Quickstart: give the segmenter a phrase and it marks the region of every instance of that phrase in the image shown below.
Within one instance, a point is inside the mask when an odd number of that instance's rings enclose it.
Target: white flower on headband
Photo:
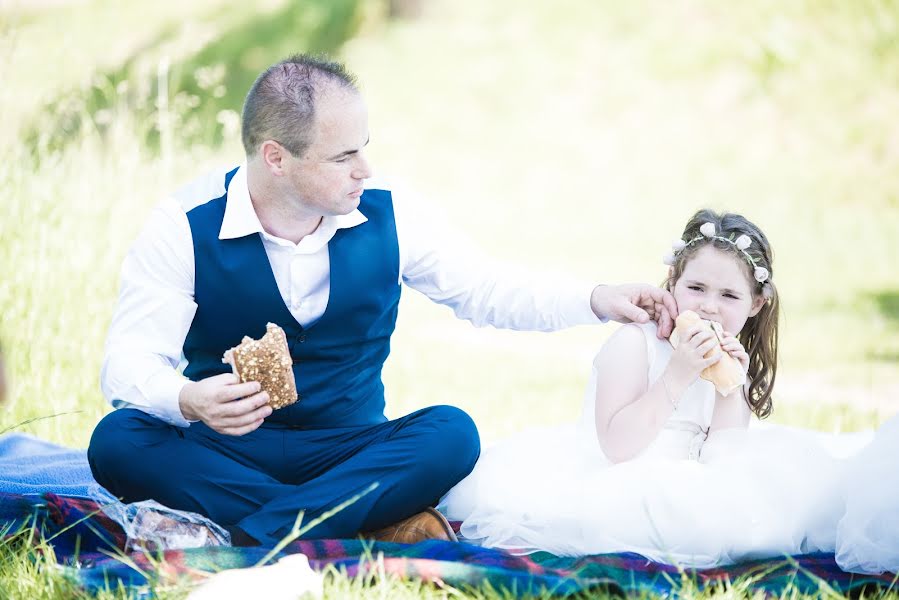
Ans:
[[[689,240],[677,239],[672,242],[672,252],[663,256],[663,261],[666,265],[675,266],[677,255],[687,247],[697,242],[701,243],[704,239],[721,241],[732,245],[742,256],[753,269],[753,276],[757,282],[764,284],[769,280],[770,274],[767,269],[758,265],[758,261],[746,251],[752,244],[752,240],[747,234],[741,234],[735,240],[732,233],[728,238],[716,234],[716,228],[714,222],[706,222],[700,226],[700,235]],[[773,288],[768,284],[763,286],[763,292],[769,299],[773,294]]]

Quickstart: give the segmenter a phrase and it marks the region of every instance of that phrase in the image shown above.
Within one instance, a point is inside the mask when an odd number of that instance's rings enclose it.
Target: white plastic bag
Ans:
[[[219,600],[257,598],[268,600],[295,600],[299,598],[321,598],[323,594],[323,575],[312,570],[305,555],[299,553],[286,556],[273,565],[262,567],[226,570],[216,574],[197,588],[188,596],[188,600]]]

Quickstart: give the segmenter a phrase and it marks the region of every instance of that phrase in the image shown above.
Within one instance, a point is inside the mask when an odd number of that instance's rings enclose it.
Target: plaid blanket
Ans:
[[[550,590],[561,596],[600,588],[613,593],[666,594],[688,585],[699,589],[744,579],[752,589],[778,595],[789,587],[806,594],[820,594],[826,591],[847,593],[873,586],[892,588],[896,582],[895,575],[858,575],[841,571],[830,554],[816,554],[754,561],[724,568],[697,570],[684,570],[650,561],[639,555],[626,553],[570,558],[539,553],[524,557],[461,543],[429,541],[413,545],[367,542],[359,540],[296,541],[283,549],[283,554],[302,552],[308,556],[313,569],[322,570],[330,564],[352,576],[377,569],[388,574],[443,583],[462,589],[487,585],[519,594]],[[95,501],[49,494],[25,496],[0,492],[0,521],[7,536],[24,526],[37,528],[53,545],[59,565],[86,589],[94,592],[121,584],[141,595],[153,582],[184,578],[199,579],[205,573],[254,565],[269,552],[264,548],[211,547],[164,552],[164,560],[137,552],[124,555],[125,535],[118,525],[103,515]]]

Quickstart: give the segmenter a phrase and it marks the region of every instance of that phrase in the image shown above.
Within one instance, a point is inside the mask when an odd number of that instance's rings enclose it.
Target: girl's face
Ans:
[[[729,252],[722,251],[711,245],[706,245],[697,251],[687,262],[680,277],[675,284],[673,292],[679,311],[692,310],[702,318],[720,323],[724,330],[734,335],[739,334],[748,318],[757,314],[766,301],[762,295],[753,296],[751,284],[745,264],[740,263],[742,259]]]

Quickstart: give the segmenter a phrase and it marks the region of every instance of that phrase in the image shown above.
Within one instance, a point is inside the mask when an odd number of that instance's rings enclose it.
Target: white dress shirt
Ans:
[[[120,294],[107,339],[101,375],[101,389],[114,407],[133,406],[179,427],[190,425],[179,409],[179,394],[187,379],[179,372],[183,345],[197,308],[194,299],[194,259],[191,230],[185,212],[224,193],[224,169],[193,182],[160,203],[125,258],[122,269]],[[453,309],[456,315],[478,326],[491,325],[499,328],[546,331],[599,322],[588,303],[594,284],[510,275],[507,269],[474,253],[449,230],[421,209],[421,204],[392,189],[400,260],[398,281]],[[245,168],[241,166],[230,183],[220,240],[260,234],[283,301],[297,321],[305,327],[320,319],[327,305],[330,289],[330,266],[327,245],[338,229],[356,227],[368,220],[358,209],[349,214],[324,218],[316,230],[297,244],[268,234],[262,227],[249,196]],[[371,180],[366,189],[391,189]]]

